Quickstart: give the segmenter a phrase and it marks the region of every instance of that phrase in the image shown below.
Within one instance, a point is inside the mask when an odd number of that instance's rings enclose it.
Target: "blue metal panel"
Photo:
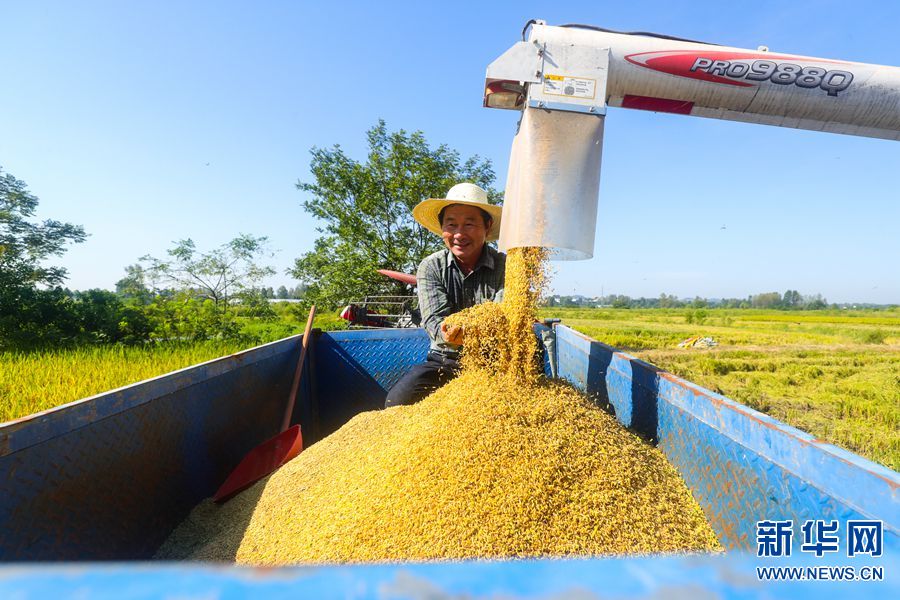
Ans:
[[[836,519],[845,524],[847,519],[863,518],[884,520],[886,546],[900,551],[900,474],[851,453],[818,441],[807,434],[724,397],[683,380],[563,326],[556,327],[561,376],[610,406],[620,421],[646,437],[656,439],[669,460],[678,469],[706,513],[724,546],[746,550],[755,547],[755,521],[767,519],[794,519],[795,537],[800,537],[799,528],[806,519]]]
[[[335,431],[359,412],[383,408],[387,391],[414,365],[425,361],[430,342],[425,329],[374,329],[323,333],[315,342],[315,395],[319,417],[319,429],[314,441]]]
[[[129,559],[148,558],[197,502],[211,495],[249,449],[278,431],[299,351],[299,335],[64,406],[0,426],[0,560]]]
[[[727,556],[665,556],[585,560],[534,560],[386,565],[326,566],[262,569],[171,564],[0,568],[0,597],[21,599],[112,598],[116,600],[165,597],[234,599],[260,596],[270,600],[300,598],[365,600],[482,598],[525,599],[611,598],[624,599],[712,598],[735,599],[780,598],[796,599],[898,597],[900,585],[896,576],[897,559],[878,560],[886,579],[881,582],[851,581],[758,581],[755,568],[764,562],[749,556],[734,554]],[[790,562],[795,567],[822,567],[830,562],[803,558]]]
[[[425,329],[381,329],[342,331],[324,333],[315,340],[315,399],[319,422],[315,437],[309,436],[311,442],[326,436],[336,430],[358,413],[383,408],[387,391],[414,365],[425,361],[431,343]],[[547,355],[543,353],[542,362],[545,372],[549,374],[550,364]],[[549,329],[545,325],[535,324],[536,334]]]
[[[148,557],[195,503],[209,495],[248,450],[276,430],[299,351],[296,337],[110,393],[0,427],[0,532],[0,560],[129,559]],[[616,413],[619,419],[647,437],[656,439],[698,498],[723,542],[733,549],[750,547],[756,519],[793,518],[798,526],[805,518],[883,518],[887,529],[887,555],[897,556],[897,474],[811,437],[561,326],[556,328],[559,372]],[[518,561],[511,563],[446,564],[274,571],[272,580],[256,571],[179,568],[168,571],[143,566],[125,570],[0,570],[0,591],[62,595],[75,581],[101,593],[120,595],[123,581],[136,582],[152,595],[199,582],[227,595],[262,590],[294,595],[298,589],[323,597],[345,584],[378,586],[415,572],[438,589],[453,589],[460,593],[565,594],[574,580],[590,591],[642,595],[681,585],[681,572],[698,585],[736,595],[732,568],[741,558],[712,562],[694,557],[687,559],[632,559],[621,561]],[[360,411],[381,408],[386,390],[427,353],[428,339],[423,330],[382,330],[319,334],[311,348],[310,363],[296,412],[305,429],[328,433]],[[661,582],[648,585],[656,572],[669,573]],[[446,584],[455,577],[468,583],[460,587]],[[805,588],[793,582],[791,592]]]

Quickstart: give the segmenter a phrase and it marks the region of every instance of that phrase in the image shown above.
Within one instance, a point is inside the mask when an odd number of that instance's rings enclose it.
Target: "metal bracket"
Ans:
[[[606,107],[588,106],[564,102],[547,101],[530,98],[527,102],[527,107],[551,110],[558,110],[572,112],[578,112],[588,114],[594,114],[600,116],[604,116],[607,112]]]
[[[486,84],[495,81],[516,81],[524,84],[541,82],[542,61],[543,62],[539,47],[530,42],[521,41],[516,43],[488,66],[486,73]]]
[[[547,354],[552,378],[558,377],[558,352],[556,340],[556,335],[555,324],[559,323],[560,319],[546,319],[544,322],[545,325],[552,328],[546,330],[542,330],[540,334],[542,343]]]

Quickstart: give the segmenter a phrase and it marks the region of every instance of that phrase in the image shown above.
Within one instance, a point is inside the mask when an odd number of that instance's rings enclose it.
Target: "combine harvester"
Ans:
[[[270,594],[312,597],[455,597],[459,595],[565,597],[574,593],[623,596],[711,593],[726,597],[764,594],[778,586],[793,597],[822,597],[820,581],[759,582],[756,566],[800,566],[821,577],[884,575],[882,583],[845,582],[825,589],[889,596],[897,593],[900,523],[899,474],[806,434],[584,336],[561,324],[553,325],[555,341],[546,355],[547,370],[613,407],[621,423],[655,441],[684,478],[727,551],[725,555],[390,565],[256,570],[190,564],[122,564],[147,559],[196,504],[211,495],[247,452],[279,430],[300,349],[299,335],[87,399],[0,426],[0,560],[20,563],[0,568],[0,594],[34,596],[162,594],[229,595]],[[608,106],[630,108],[900,140],[900,68],[716,46],[652,34],[623,34],[582,26],[553,27],[534,20],[524,37],[487,68],[484,105],[523,112],[510,163],[500,247],[545,246],[559,259],[587,258],[593,254],[603,126]],[[313,332],[293,421],[302,425],[307,444],[323,438],[361,411],[381,408],[386,391],[408,368],[424,359],[429,343],[422,329],[386,329],[327,333]],[[822,558],[803,548],[805,522],[824,522]],[[31,565],[26,562],[71,561],[119,561],[114,565]],[[776,542],[790,557],[758,557],[756,553],[774,554]],[[824,565],[836,565],[844,571],[821,575]]]

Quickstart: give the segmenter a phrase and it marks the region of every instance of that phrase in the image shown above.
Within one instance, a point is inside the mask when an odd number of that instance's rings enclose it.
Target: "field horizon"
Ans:
[[[900,309],[790,311],[754,309],[695,308],[637,309],[543,307],[539,316],[559,318],[571,328],[682,378],[720,394],[894,470],[900,470]],[[30,352],[0,352],[0,422],[11,420],[254,346],[230,341],[169,344],[117,345]],[[281,321],[264,326],[248,324],[261,342],[298,333],[303,328],[291,311],[280,311]],[[716,346],[680,348],[678,343],[697,337],[711,337]],[[341,328],[341,320],[327,312],[315,324],[326,329]]]

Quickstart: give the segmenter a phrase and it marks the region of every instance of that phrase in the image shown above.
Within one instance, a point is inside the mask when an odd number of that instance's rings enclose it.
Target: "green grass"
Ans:
[[[558,317],[578,331],[630,353],[679,376],[752,407],[807,432],[820,439],[848,449],[895,470],[900,470],[900,311],[799,311],[793,312],[727,309],[706,309],[701,323],[687,321],[688,309],[545,309],[541,315]],[[695,335],[712,336],[720,345],[711,349],[678,349],[678,342]]]

